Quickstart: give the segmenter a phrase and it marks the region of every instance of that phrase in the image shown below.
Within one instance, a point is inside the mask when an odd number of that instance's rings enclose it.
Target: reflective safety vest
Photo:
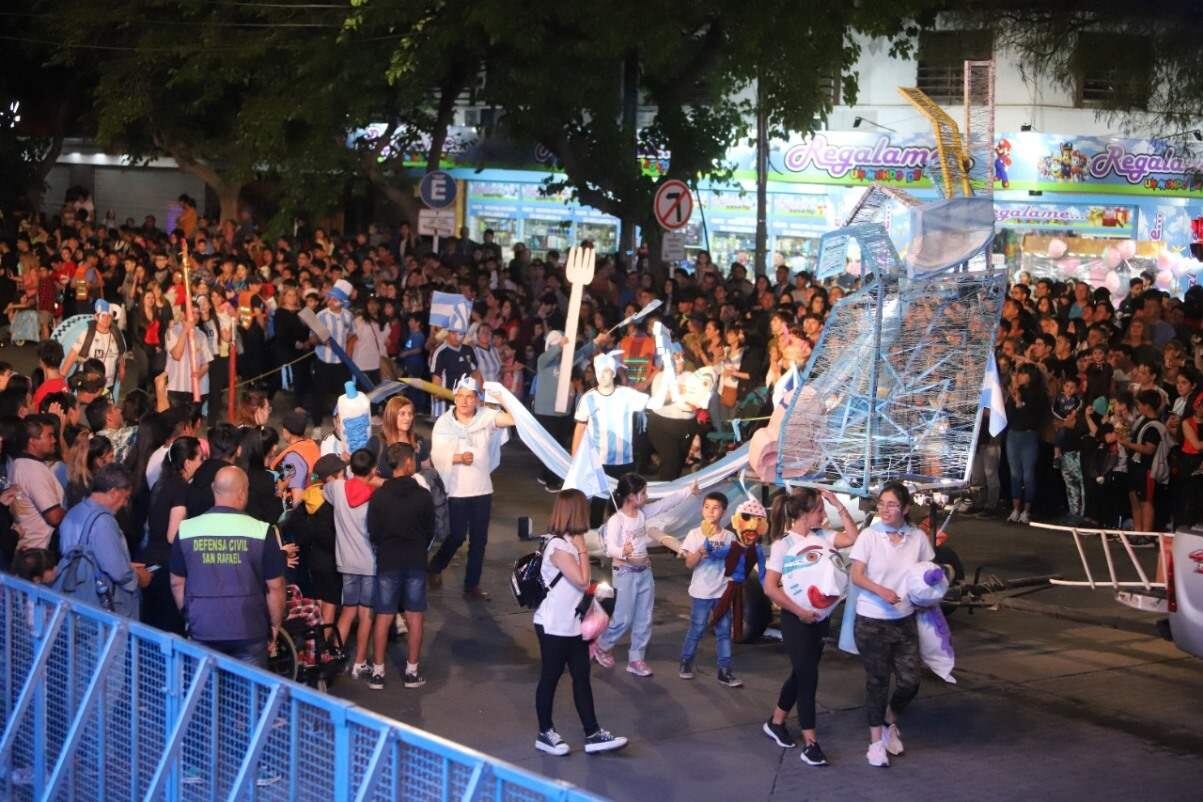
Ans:
[[[266,590],[263,568],[265,544],[271,528],[269,524],[235,511],[214,511],[181,522],[177,536],[186,567],[185,612],[191,637],[200,641],[266,641],[270,636],[270,616],[265,596]]]
[[[306,474],[304,478],[307,485],[317,460],[321,457],[320,449],[317,443],[311,439],[305,438],[288,445],[271,462],[269,467],[273,470],[277,470],[287,455],[291,453],[296,454],[304,461]]]

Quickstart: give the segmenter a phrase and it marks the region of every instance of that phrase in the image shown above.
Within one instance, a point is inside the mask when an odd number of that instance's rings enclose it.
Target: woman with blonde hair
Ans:
[[[582,636],[582,621],[577,610],[591,584],[589,558],[583,535],[589,528],[589,503],[582,491],[570,489],[558,492],[548,525],[548,537],[542,552],[541,579],[548,592],[534,613],[533,622],[540,646],[541,664],[535,699],[539,730],[535,743],[536,750],[559,756],[567,755],[571,748],[555,730],[551,716],[556,688],[566,666],[572,678],[574,703],[585,734],[585,751],[590,754],[624,747],[628,740],[602,729],[596,720],[590,679],[589,648]]]

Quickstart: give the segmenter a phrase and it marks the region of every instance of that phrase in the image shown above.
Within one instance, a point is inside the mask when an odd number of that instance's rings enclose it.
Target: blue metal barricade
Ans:
[[[598,798],[562,782],[547,779],[232,659],[185,640],[74,601],[46,589],[0,573],[0,800],[311,800],[456,802],[594,802]]]

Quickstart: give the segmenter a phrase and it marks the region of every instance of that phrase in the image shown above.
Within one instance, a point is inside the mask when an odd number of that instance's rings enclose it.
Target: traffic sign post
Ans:
[[[686,259],[685,243],[685,235],[677,232],[666,232],[662,235],[661,244],[661,260],[665,262],[674,263]]]
[[[685,183],[676,179],[670,179],[665,181],[658,187],[654,197],[654,214],[661,227],[668,231],[676,231],[685,227],[691,218],[694,202],[691,191]]]
[[[453,207],[457,194],[457,186],[454,178],[447,171],[435,170],[425,174],[420,183],[419,190],[420,198],[427,208],[419,211],[419,235],[432,235],[432,247],[437,256],[440,236],[450,237],[454,234],[455,214]]]
[[[430,209],[442,209],[453,205],[456,199],[457,187],[455,180],[448,172],[436,170],[425,174],[420,183],[419,191],[422,202]]]

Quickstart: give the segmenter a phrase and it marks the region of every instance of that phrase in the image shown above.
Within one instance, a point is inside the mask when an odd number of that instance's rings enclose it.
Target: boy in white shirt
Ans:
[[[684,638],[680,661],[679,676],[683,679],[694,678],[693,663],[698,645],[710,620],[712,612],[726,588],[725,563],[731,544],[735,539],[734,533],[722,527],[721,522],[729,503],[724,493],[711,492],[703,500],[701,525],[689,531],[683,542],[679,555],[693,572],[689,588],[691,600],[690,626]],[[732,613],[729,609],[714,625],[719,681],[732,688],[742,684],[731,672]]]

